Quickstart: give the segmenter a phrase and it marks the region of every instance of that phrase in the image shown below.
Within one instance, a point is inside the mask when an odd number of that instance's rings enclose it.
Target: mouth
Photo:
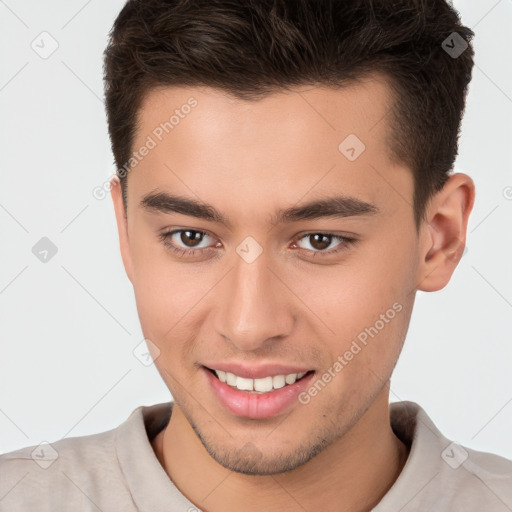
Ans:
[[[239,369],[241,375],[221,369],[202,366],[203,372],[216,402],[220,404],[224,411],[234,416],[260,420],[273,418],[282,414],[291,412],[292,408],[303,407],[298,399],[299,395],[309,386],[316,371],[311,370],[288,373],[278,373],[293,370],[289,367],[285,368],[252,371]],[[258,373],[257,377],[253,378],[248,377],[252,373]]]
[[[314,373],[314,370],[297,373],[270,375],[265,377],[252,379],[236,375],[233,373],[204,367],[210,372],[221,382],[226,384],[231,387],[240,391],[245,391],[254,394],[262,394],[271,392],[285,387],[290,386],[299,381],[309,374]]]

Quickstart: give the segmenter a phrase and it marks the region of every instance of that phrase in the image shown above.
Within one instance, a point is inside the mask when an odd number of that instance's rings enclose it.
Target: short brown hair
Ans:
[[[457,11],[445,0],[128,0],[113,25],[105,52],[104,71],[106,106],[110,139],[126,208],[126,173],[119,172],[130,158],[137,124],[137,115],[143,99],[153,88],[161,86],[209,86],[221,89],[240,99],[257,100],[273,92],[300,85],[325,85],[335,87],[356,82],[360,78],[374,72],[383,72],[388,78],[394,100],[390,118],[389,150],[392,161],[404,164],[413,171],[415,185],[413,201],[415,223],[418,230],[429,199],[444,186],[457,155],[460,125],[473,66],[472,30],[462,25]],[[456,58],[442,47],[448,39],[454,47],[453,36],[466,48]]]

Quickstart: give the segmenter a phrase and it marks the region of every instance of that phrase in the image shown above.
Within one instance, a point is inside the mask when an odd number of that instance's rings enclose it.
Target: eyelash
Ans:
[[[319,254],[323,257],[332,256],[348,249],[350,246],[355,244],[358,240],[354,238],[322,232],[309,232],[296,239],[295,243],[303,239],[316,234],[325,236],[329,236],[333,239],[338,239],[341,243],[334,249],[321,251],[318,250],[314,251],[300,248],[296,249],[301,252],[305,251],[309,253],[313,253],[313,257]],[[179,229],[165,232],[159,235],[159,237],[165,246],[179,256],[191,257],[200,252],[211,251],[215,247],[210,247],[198,249],[184,249],[177,247],[168,240],[175,234],[186,232],[199,233],[203,235],[210,236],[206,232],[197,230],[187,229]]]

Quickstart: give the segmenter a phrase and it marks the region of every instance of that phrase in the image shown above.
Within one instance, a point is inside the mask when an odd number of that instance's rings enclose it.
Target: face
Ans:
[[[123,217],[119,190],[113,192],[124,264],[133,286],[142,329],[155,357],[155,363],[177,406],[214,459],[231,470],[254,474],[270,474],[297,468],[347,433],[378,400],[387,404],[387,385],[407,332],[419,276],[419,251],[412,210],[413,178],[409,169],[390,163],[387,141],[390,94],[385,81],[373,78],[343,89],[314,88],[274,94],[255,102],[241,101],[212,88],[169,88],[151,91],[142,106],[134,149],[149,148],[128,174],[127,222]]]

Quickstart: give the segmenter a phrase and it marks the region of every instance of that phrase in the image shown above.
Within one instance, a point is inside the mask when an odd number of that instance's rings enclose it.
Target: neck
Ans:
[[[175,402],[169,424],[152,442],[157,457],[176,487],[193,503],[208,512],[279,510],[284,512],[302,510],[331,510],[334,502],[338,511],[369,511],[380,501],[397,479],[405,464],[409,450],[393,433],[389,420],[388,395],[378,397],[350,431],[308,462],[290,472],[273,475],[254,476],[235,473],[218,464],[207,452],[180,409]]]

